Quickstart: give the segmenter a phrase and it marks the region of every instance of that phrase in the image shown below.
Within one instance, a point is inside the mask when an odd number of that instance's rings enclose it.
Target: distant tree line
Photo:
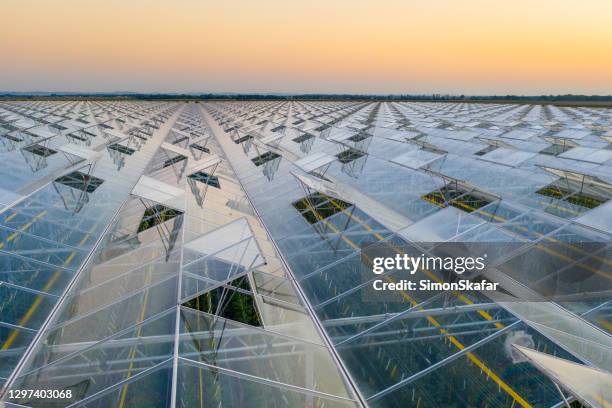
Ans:
[[[455,95],[433,94],[324,94],[320,93],[310,94],[261,94],[255,93],[233,94],[213,93],[191,94],[161,93],[45,93],[41,92],[31,93],[10,92],[0,93],[0,98],[36,99],[40,98],[85,99],[125,99],[148,100],[231,100],[245,101],[252,100],[326,100],[413,101],[491,101],[532,102],[612,102],[612,95],[541,95],[535,96],[513,95]]]

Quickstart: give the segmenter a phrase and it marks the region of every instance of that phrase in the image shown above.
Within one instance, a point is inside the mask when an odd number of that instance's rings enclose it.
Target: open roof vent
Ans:
[[[305,133],[291,140],[294,142],[298,143],[302,143],[306,141],[315,137],[314,135],[307,133]]]
[[[282,157],[279,154],[269,151],[262,154],[251,159],[252,161],[256,166],[260,166],[265,163],[273,160],[277,158]]]
[[[349,208],[353,205],[342,200],[328,196],[319,192],[315,192],[293,203],[292,204],[311,225],[330,217]]]
[[[198,171],[198,172],[192,174],[188,176],[189,178],[217,188],[220,188],[220,183],[218,177],[207,173],[202,171]]]
[[[450,205],[463,211],[470,213],[479,209],[493,202],[493,200],[475,190],[469,190],[465,189],[460,186],[454,187],[448,185],[431,192],[421,197],[422,199],[435,205],[444,208]]]
[[[373,136],[364,132],[362,132],[348,138],[347,140],[357,143],[367,139]]]
[[[135,152],[135,150],[129,147],[119,144],[115,143],[108,146],[108,148],[119,152],[124,154],[131,155]]]
[[[187,307],[253,326],[262,326],[261,320],[251,288],[247,276],[245,275],[230,282],[224,286],[218,287],[186,302],[182,305]]]
[[[145,211],[138,228],[138,233],[139,233],[163,223],[183,214],[181,211],[171,208],[165,206],[160,204],[156,204],[148,208],[147,207]]]
[[[79,171],[75,171],[71,173],[56,179],[55,182],[63,184],[69,187],[89,193],[92,193],[105,181],[100,178],[83,173]]]
[[[356,149],[350,148],[336,155],[338,159],[342,164],[346,164],[351,162],[364,156],[365,156],[365,153],[358,150]]]
[[[234,140],[234,141],[236,144],[240,144],[246,141],[253,139],[253,136],[251,135],[246,135],[239,138]]]
[[[201,151],[205,153],[210,153],[210,150],[206,147],[200,145],[196,143],[193,143],[188,146],[190,147],[197,150]]]
[[[583,191],[573,190],[567,186],[562,185],[559,180],[536,191],[536,194],[557,199],[586,208],[591,209],[598,207],[608,201],[608,197],[600,196]]]
[[[34,144],[23,148],[24,151],[27,151],[36,155],[43,157],[47,157],[57,153],[57,151],[43,146],[38,144]]]
[[[550,155],[557,156],[577,146],[577,144],[570,140],[562,138],[545,137],[543,138],[548,142],[552,144],[542,150],[538,153]]]
[[[498,148],[498,146],[488,145],[488,146],[474,153],[474,155],[481,156],[482,156]]]
[[[165,161],[162,167],[165,168],[171,166],[184,160],[186,160],[186,157],[181,155],[179,155]]]

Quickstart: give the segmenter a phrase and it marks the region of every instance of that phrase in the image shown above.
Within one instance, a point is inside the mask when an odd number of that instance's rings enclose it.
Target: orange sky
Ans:
[[[307,92],[517,94],[566,93],[612,94],[612,0],[514,0],[510,1],[458,0],[216,0],[1,0],[0,49],[0,90],[200,92]]]

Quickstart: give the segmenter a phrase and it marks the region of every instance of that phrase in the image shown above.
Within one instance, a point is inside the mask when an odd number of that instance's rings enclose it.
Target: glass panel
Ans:
[[[511,344],[515,343],[529,346],[550,354],[571,358],[568,354],[559,349],[556,345],[523,324],[504,335],[498,337],[423,377],[371,402],[373,406],[382,407],[405,403],[412,406],[451,407],[480,406],[497,407],[524,406],[552,406],[560,401],[560,396],[554,385],[532,365],[512,351]]]
[[[11,324],[34,329],[38,329],[45,319],[57,301],[56,297],[51,296],[24,290],[0,284],[0,321]]]
[[[43,365],[51,360],[55,362],[17,379],[14,389],[74,389],[75,395],[73,401],[83,399],[122,381],[130,378],[170,358],[174,349],[174,336],[176,313],[166,313],[166,314],[155,320],[137,326],[127,333],[106,340],[100,343],[86,344],[65,344],[60,347],[52,347],[47,350],[54,356],[38,354],[37,365]],[[77,352],[85,346],[90,346],[85,351]],[[65,357],[58,361],[59,357]]]
[[[305,392],[284,388],[280,385],[259,382],[246,378],[235,376],[210,368],[196,366],[182,361],[179,367],[177,406],[187,408],[196,406],[233,406],[258,408],[263,407],[327,407],[331,408],[352,407],[357,406],[352,400],[335,399],[331,396],[316,394],[309,394]]]
[[[287,337],[277,335],[255,328],[239,324],[217,317],[183,308],[181,312],[181,341],[179,351],[182,357],[256,376],[336,395],[346,396],[346,390],[337,369],[333,363],[326,348]]]
[[[171,278],[103,308],[81,316],[75,320],[67,321],[51,328],[46,336],[49,345],[95,341],[109,336],[143,321],[148,318],[176,305],[177,278]]]
[[[104,395],[82,405],[85,408],[130,407],[171,408],[172,366],[166,365],[149,372],[144,377],[138,377],[133,381],[114,389],[104,393]]]
[[[35,332],[8,326],[0,323],[0,377],[7,378],[15,367],[26,350],[26,349],[34,337]]]

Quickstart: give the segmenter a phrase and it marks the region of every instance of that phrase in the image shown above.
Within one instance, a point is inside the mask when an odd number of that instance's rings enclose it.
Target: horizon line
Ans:
[[[67,91],[20,91],[0,90],[0,96],[13,95],[21,95],[25,96],[34,95],[143,95],[166,95],[179,96],[183,95],[196,96],[206,96],[210,95],[229,96],[254,96],[258,95],[290,97],[295,96],[373,96],[400,97],[462,97],[467,98],[482,97],[486,98],[495,97],[517,97],[522,98],[545,97],[575,97],[612,98],[612,94],[565,93],[542,93],[528,94],[506,93],[482,94],[454,93],[432,92],[410,93],[406,93],[344,92],[319,92],[315,91],[301,92],[252,92],[218,91],[214,92],[208,91],[191,91],[187,92],[175,91]]]

